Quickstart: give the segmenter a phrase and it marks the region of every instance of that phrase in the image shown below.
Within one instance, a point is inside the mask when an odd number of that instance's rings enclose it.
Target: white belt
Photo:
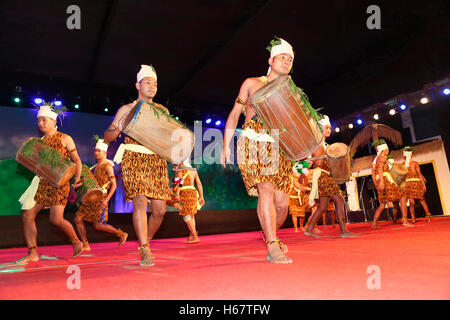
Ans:
[[[260,141],[270,142],[274,143],[275,141],[269,134],[265,133],[257,133],[254,129],[248,128],[247,128],[242,131],[241,135],[249,139],[249,140]]]
[[[154,154],[154,152],[153,152],[147,148],[141,145],[131,144],[121,144],[118,149],[115,155],[113,160],[117,163],[121,163],[125,150],[126,150],[139,153],[148,154]]]

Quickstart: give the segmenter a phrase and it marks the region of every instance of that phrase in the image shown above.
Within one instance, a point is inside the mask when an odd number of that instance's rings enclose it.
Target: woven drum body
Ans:
[[[274,137],[283,152],[289,160],[297,161],[305,158],[314,152],[320,145],[323,135],[317,121],[312,118],[308,110],[304,108],[303,103],[299,94],[291,90],[289,84],[290,76],[281,76],[267,84],[254,93],[250,99],[250,103],[266,128],[269,134]],[[277,134],[279,139],[276,139]]]
[[[398,186],[401,186],[404,181],[405,181],[407,173],[408,173],[408,169],[404,164],[398,163],[394,163],[391,168],[390,171],[391,176]],[[404,190],[404,185],[403,188]]]
[[[24,142],[18,150],[16,154],[16,161],[54,186],[59,188],[69,182],[69,181],[76,171],[76,165],[67,158],[61,155],[58,161],[58,165],[54,166],[43,161],[42,160],[42,152],[56,150],[48,146],[40,138],[30,138]]]
[[[151,105],[142,101],[137,101],[124,121],[123,132],[156,154],[164,158],[173,164],[180,164],[189,157],[193,149],[195,141],[194,133],[166,115],[160,108]]]

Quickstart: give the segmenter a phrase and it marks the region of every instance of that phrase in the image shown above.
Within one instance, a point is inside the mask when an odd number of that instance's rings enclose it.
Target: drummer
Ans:
[[[15,262],[20,264],[25,263],[39,261],[39,255],[37,249],[37,230],[35,220],[37,215],[43,208],[50,208],[50,223],[60,228],[67,236],[73,244],[73,257],[79,255],[82,251],[82,243],[78,238],[72,224],[64,218],[64,211],[70,190],[70,181],[58,188],[52,185],[45,180],[35,176],[28,190],[36,190],[28,195],[28,199],[21,198],[23,206],[22,217],[25,240],[28,247],[28,254],[23,258]],[[57,131],[57,116],[62,113],[62,109],[57,109],[52,106],[44,105],[40,107],[37,116],[37,124],[39,129],[44,135],[41,140],[48,146],[53,148],[59,153],[65,157],[69,157],[76,164],[76,173],[74,187],[78,187],[82,184],[80,179],[82,166],[74,141],[69,135]],[[35,188],[37,184],[37,190]]]
[[[167,165],[167,161],[130,137],[125,135],[125,151],[122,159],[114,159],[115,162],[121,163],[126,200],[133,203],[133,222],[139,243],[139,251],[142,257],[140,266],[150,266],[154,265],[150,249],[149,242],[159,228],[166,212],[166,200],[170,200],[169,187],[169,179]],[[168,113],[168,110],[160,104],[152,102],[157,92],[157,75],[155,70],[152,66],[146,65],[141,65],[141,68],[137,75],[137,81],[135,85],[138,93],[138,100],[154,104],[156,108]],[[123,124],[126,117],[135,104],[131,103],[119,108],[111,125],[104,133],[104,140],[106,144],[113,141],[120,135],[123,130]],[[147,202],[151,202],[152,212],[147,222]]]
[[[345,201],[341,194],[339,186],[334,183],[333,179],[329,173],[330,169],[326,160],[327,159],[318,159],[313,162],[314,171],[312,180],[312,189],[309,198],[309,203],[312,207],[314,205],[315,199],[319,199],[319,207],[312,215],[304,233],[305,235],[318,238],[319,236],[312,230],[318,221],[327,210],[329,206],[329,200],[331,199],[335,205],[335,210],[340,229],[340,236],[345,238],[358,236],[356,234],[349,232],[345,224],[344,209]],[[319,122],[322,128],[324,138],[322,143],[316,151],[312,155],[312,157],[318,157],[326,154],[327,145],[325,141],[331,134],[331,125],[328,116],[324,115],[322,119]]]
[[[412,155],[416,148],[407,146],[403,149],[403,153],[404,159],[403,164],[408,168],[408,172],[406,177],[405,186],[405,195],[407,199],[409,199],[410,204],[409,208],[413,224],[415,221],[415,211],[414,207],[415,203],[415,198],[419,200],[426,214],[428,222],[431,222],[431,215],[426,201],[424,197],[426,190],[426,181],[420,169],[418,162],[411,160]]]
[[[257,213],[266,243],[269,261],[275,263],[293,263],[287,255],[287,247],[277,236],[277,230],[284,222],[287,216],[290,184],[292,169],[291,163],[273,141],[272,137],[267,133],[261,121],[256,115],[255,111],[249,104],[250,97],[260,88],[280,76],[289,74],[292,68],[294,57],[292,46],[285,40],[278,38],[273,40],[268,48],[270,55],[268,62],[270,67],[267,76],[247,78],[242,84],[237,98],[226,122],[225,133],[221,162],[224,169],[231,158],[230,142],[232,138],[241,114],[245,116],[244,130],[239,138],[237,150],[238,163],[247,192],[251,196],[258,197],[257,208]]]
[[[116,181],[113,168],[114,163],[106,158],[108,148],[108,144],[104,143],[103,139],[98,139],[95,148],[94,155],[97,161],[97,163],[91,170],[95,168],[94,175],[103,192],[104,192],[103,197],[93,204],[87,205],[82,204],[76,214],[74,221],[79,235],[83,243],[83,251],[90,251],[91,249],[87,239],[84,221],[91,222],[94,230],[101,231],[116,235],[119,239],[119,247],[126,241],[128,234],[119,229],[117,229],[111,225],[106,223],[108,220],[108,203],[116,189]]]
[[[408,222],[407,217],[406,197],[402,192],[399,186],[396,184],[391,175],[389,166],[393,164],[388,162],[389,147],[383,139],[379,139],[371,144],[376,147],[377,154],[373,161],[372,179],[377,190],[380,205],[375,211],[372,224],[372,228],[379,228],[378,224],[378,220],[382,212],[385,208],[388,202],[400,202],[400,208],[402,215],[402,224],[409,227],[413,225]]]

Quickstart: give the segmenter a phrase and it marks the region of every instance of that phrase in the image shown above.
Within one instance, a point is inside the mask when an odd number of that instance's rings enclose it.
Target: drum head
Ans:
[[[347,145],[343,143],[337,142],[339,143],[335,143],[328,146],[326,151],[329,158],[339,158],[346,155],[349,151],[349,149]]]
[[[394,163],[392,168],[396,172],[401,175],[406,175],[408,173],[408,169],[404,164],[400,163]]]
[[[272,95],[274,93],[289,80],[290,76],[286,75],[282,75],[277,78],[276,79],[271,81],[262,87],[253,94],[250,99],[250,104],[258,103],[259,102],[266,99]]]

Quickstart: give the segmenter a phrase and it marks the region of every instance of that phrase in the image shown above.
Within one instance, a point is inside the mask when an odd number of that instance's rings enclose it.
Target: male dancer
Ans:
[[[421,172],[419,164],[415,161],[412,161],[411,158],[415,148],[409,147],[405,147],[403,150],[404,161],[403,164],[408,168],[408,172],[406,177],[405,186],[405,195],[408,200],[409,198],[410,206],[410,211],[413,224],[415,221],[415,199],[419,200],[426,214],[428,222],[431,222],[431,215],[426,201],[424,197],[426,190],[426,181],[424,177]]]
[[[125,150],[122,157],[116,155],[114,162],[121,163],[126,200],[133,203],[134,207],[133,212],[133,221],[134,227],[139,243],[139,251],[142,257],[141,266],[150,266],[154,265],[148,239],[151,239],[159,228],[166,212],[166,200],[170,200],[169,189],[169,180],[167,168],[167,161],[130,137],[126,135],[124,143],[121,147]],[[137,77],[137,81],[135,85],[138,92],[138,100],[150,103],[152,103],[157,91],[157,77],[156,72],[152,66],[142,65]],[[104,132],[104,141],[108,143],[115,140],[119,136],[123,129],[123,121],[133,107],[133,102],[121,107],[117,112],[113,121],[109,128]],[[152,212],[147,222],[147,202],[151,202]],[[155,103],[155,106],[168,113],[168,110],[160,104]]]
[[[238,96],[226,122],[223,150],[221,157],[222,166],[226,168],[226,162],[230,162],[230,143],[238,122],[241,113],[245,115],[244,130],[239,138],[237,147],[238,163],[247,191],[250,196],[258,197],[257,208],[257,213],[264,235],[267,247],[269,261],[275,263],[292,263],[291,259],[285,255],[287,248],[277,237],[277,230],[284,222],[287,217],[290,181],[292,169],[291,163],[278,148],[273,139],[265,130],[264,126],[249,103],[250,98],[255,92],[266,84],[282,75],[287,75],[291,70],[294,58],[292,46],[283,39],[271,42],[273,45],[270,49],[270,57],[268,61],[270,68],[267,76],[247,78],[242,84]]]
[[[329,172],[330,169],[326,160],[327,159],[318,159],[313,162],[314,169],[312,187],[309,199],[309,203],[312,207],[314,205],[315,199],[319,198],[319,207],[312,215],[304,234],[311,237],[319,238],[313,230],[313,228],[317,223],[320,218],[328,209],[330,199],[334,202],[337,219],[340,227],[340,236],[345,238],[352,237],[356,237],[357,235],[348,231],[345,222],[344,209],[345,201],[341,194],[339,186],[335,184]],[[328,116],[325,115],[319,122],[322,127],[324,138],[322,145],[312,154],[312,157],[318,157],[326,154],[326,145],[325,141],[331,134],[331,125]]]
[[[114,163],[106,158],[108,146],[102,139],[98,139],[96,144],[94,153],[97,163],[95,166],[94,175],[98,183],[104,192],[103,197],[93,204],[87,205],[82,204],[76,214],[74,221],[78,232],[83,243],[83,251],[90,251],[91,249],[87,239],[84,221],[91,222],[95,230],[102,231],[116,235],[119,239],[119,247],[126,241],[128,234],[119,229],[117,229],[111,225],[106,223],[108,220],[108,203],[116,189],[116,181],[113,168]]]
[[[82,251],[82,243],[78,238],[72,225],[64,217],[64,211],[70,190],[70,181],[58,188],[52,185],[45,180],[35,177],[32,184],[19,201],[23,204],[22,219],[24,227],[24,234],[26,243],[28,247],[28,254],[23,258],[15,262],[18,263],[25,263],[39,261],[39,255],[37,249],[37,230],[35,220],[38,213],[45,208],[50,208],[50,222],[54,225],[58,227],[66,234],[73,244],[73,257],[79,255]],[[42,141],[47,145],[55,149],[59,153],[65,157],[69,157],[76,164],[76,177],[74,187],[82,186],[80,180],[82,165],[73,140],[70,136],[57,131],[57,117],[59,112],[51,106],[44,105],[40,107],[37,117],[37,122],[39,129],[44,135]],[[33,189],[33,185],[38,183],[37,190],[30,193],[28,191]]]

